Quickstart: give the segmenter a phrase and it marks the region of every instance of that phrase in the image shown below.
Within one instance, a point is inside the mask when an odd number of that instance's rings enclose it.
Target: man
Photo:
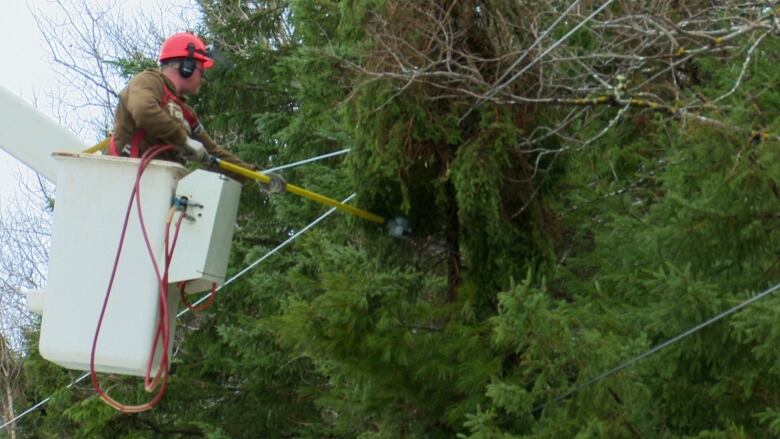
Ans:
[[[109,154],[130,157],[139,157],[148,149],[156,145],[175,145],[177,150],[161,154],[158,158],[183,164],[188,160],[202,163],[210,156],[250,169],[256,168],[242,161],[216,144],[202,127],[195,113],[184,101],[183,96],[197,94],[202,84],[204,71],[214,65],[202,40],[190,33],[177,33],[168,38],[162,45],[159,56],[160,69],[150,69],[137,74],[120,93],[120,101],[115,111],[114,131],[108,150]],[[231,175],[241,181],[246,181],[243,177]]]

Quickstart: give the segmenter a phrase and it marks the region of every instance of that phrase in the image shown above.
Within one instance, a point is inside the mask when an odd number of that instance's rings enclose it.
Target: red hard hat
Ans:
[[[159,56],[159,62],[166,60],[176,58],[184,58],[191,56],[195,59],[203,62],[204,68],[208,69],[214,65],[213,60],[209,57],[207,49],[203,41],[191,33],[177,33],[166,39],[161,48]]]

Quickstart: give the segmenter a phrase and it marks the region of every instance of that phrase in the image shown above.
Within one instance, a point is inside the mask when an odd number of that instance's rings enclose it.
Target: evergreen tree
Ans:
[[[288,181],[339,199],[357,191],[356,204],[386,217],[407,215],[414,233],[399,240],[376,225],[342,215],[328,220],[222,293],[216,306],[204,314],[187,316],[168,394],[156,410],[128,417],[100,404],[85,385],[59,391],[44,412],[29,416],[24,427],[31,436],[118,437],[328,437],[351,438],[440,437],[772,437],[780,434],[777,340],[777,299],[768,298],[592,385],[578,386],[774,284],[778,278],[778,190],[776,38],[767,29],[775,12],[729,2],[646,2],[611,5],[599,21],[583,25],[594,6],[548,34],[563,47],[550,61],[533,61],[544,49],[528,54],[528,76],[500,87],[518,56],[517,46],[527,47],[563,13],[569,2],[452,1],[202,1],[206,33],[223,47],[235,67],[207,85],[195,104],[210,129],[247,159],[265,167],[347,148],[350,154],[285,172]],[[234,273],[310,222],[325,208],[290,196],[266,197],[254,188],[245,188],[231,262]],[[676,53],[648,34],[637,8],[683,26],[710,20],[695,32],[679,32]],[[31,401],[58,389],[68,373],[32,358],[25,376],[37,383]],[[144,398],[128,380],[117,379],[128,398]],[[623,54],[604,60],[588,56],[607,52]],[[730,33],[746,22],[745,32]]]

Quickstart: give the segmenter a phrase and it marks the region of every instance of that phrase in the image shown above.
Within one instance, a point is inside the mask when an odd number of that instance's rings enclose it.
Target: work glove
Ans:
[[[273,173],[259,171],[270,178],[270,181],[267,183],[262,183],[258,180],[256,180],[258,187],[264,192],[271,194],[283,192],[286,188],[286,181],[280,175]]]
[[[180,150],[184,158],[190,161],[201,162],[205,162],[209,159],[209,155],[201,142],[192,138],[188,137],[187,141],[182,145],[180,146]]]

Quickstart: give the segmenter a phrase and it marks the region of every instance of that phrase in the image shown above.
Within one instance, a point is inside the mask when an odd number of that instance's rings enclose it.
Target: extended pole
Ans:
[[[300,196],[325,205],[337,208],[358,217],[380,224],[385,224],[386,220],[382,217],[361,209],[354,207],[294,185],[286,184],[285,188],[287,192]],[[267,184],[271,182],[271,178],[261,172],[253,171],[237,165],[212,157],[212,161],[216,163],[221,169]]]
[[[356,216],[376,223],[381,225],[386,223],[386,219],[370,212],[351,206],[330,198],[291,184],[286,184],[284,189],[288,192],[311,200],[325,205],[339,209]],[[260,172],[253,171],[243,167],[224,161],[212,156],[209,161],[218,165],[222,169],[268,185],[272,178]],[[82,152],[87,153],[93,153],[99,150],[105,149],[108,144],[109,140],[108,138]]]

